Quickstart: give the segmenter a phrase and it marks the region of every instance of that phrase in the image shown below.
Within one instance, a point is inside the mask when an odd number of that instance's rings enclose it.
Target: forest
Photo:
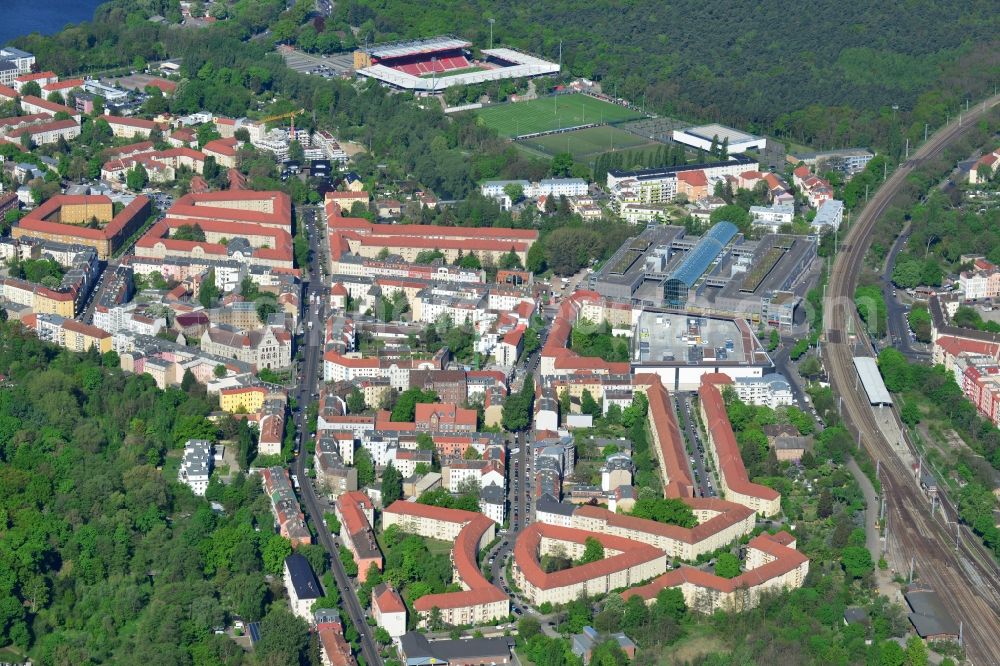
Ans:
[[[119,370],[112,351],[105,359],[95,353],[74,354],[38,340],[13,321],[0,323],[0,647],[5,662],[30,654],[36,664],[144,663],[164,664],[308,663],[310,647],[306,626],[283,609],[280,573],[291,544],[272,531],[273,517],[259,481],[234,469],[231,484],[209,486],[219,511],[175,481],[180,452],[186,439],[198,437],[221,441],[241,439],[237,426],[205,418],[215,407],[196,383],[190,390],[159,390],[148,375],[128,375]],[[213,633],[238,616],[248,621],[262,620],[262,632],[272,637],[260,643],[253,661],[230,637]],[[307,554],[322,566],[322,552]],[[264,577],[278,574],[277,587]]]
[[[554,61],[560,57],[569,73],[600,82],[607,94],[615,93],[654,112],[694,120],[721,121],[817,147],[872,146],[898,153],[905,140],[922,138],[925,122],[936,128],[966,100],[993,93],[1000,59],[996,46],[1000,15],[989,1],[961,4],[866,0],[844,4],[825,0],[798,11],[777,3],[720,3],[677,0],[665,4],[654,0],[578,2],[571,0],[547,2],[479,0],[464,3],[442,0],[413,3],[402,0],[355,0],[337,5],[336,19],[360,27],[359,40],[384,41],[452,33],[468,39],[480,48],[489,44],[492,17],[494,43],[521,48]]]

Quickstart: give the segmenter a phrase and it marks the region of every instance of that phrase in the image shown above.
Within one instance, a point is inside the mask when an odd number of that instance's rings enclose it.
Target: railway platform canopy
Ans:
[[[892,398],[884,383],[875,359],[871,357],[854,357],[853,361],[861,383],[867,395],[869,402],[872,406],[892,406]]]

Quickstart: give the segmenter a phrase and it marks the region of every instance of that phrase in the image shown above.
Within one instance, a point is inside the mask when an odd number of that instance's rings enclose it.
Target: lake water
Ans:
[[[69,23],[75,23],[92,19],[95,8],[104,0],[0,0],[0,45],[4,45],[16,37],[33,32],[48,34],[58,32]]]

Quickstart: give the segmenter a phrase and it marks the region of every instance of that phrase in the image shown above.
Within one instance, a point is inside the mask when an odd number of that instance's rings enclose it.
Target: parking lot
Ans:
[[[309,54],[302,51],[285,47],[279,50],[288,67],[300,73],[311,74],[332,78],[340,76],[353,70],[353,55],[349,53],[334,54],[325,56]]]

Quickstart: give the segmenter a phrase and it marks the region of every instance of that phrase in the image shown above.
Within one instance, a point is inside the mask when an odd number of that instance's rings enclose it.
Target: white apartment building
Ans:
[[[781,225],[791,224],[794,218],[794,205],[790,204],[775,204],[771,206],[752,206],[749,211],[752,219],[752,223],[754,227],[763,227],[768,229],[772,232],[777,232]]]
[[[769,373],[759,378],[751,377],[738,377],[734,383],[734,388],[738,396],[743,402],[759,406],[767,406],[773,409],[780,406],[793,405],[793,397],[789,383],[783,375],[776,373]]]
[[[213,445],[206,440],[188,440],[185,445],[182,461],[178,474],[178,481],[189,486],[195,495],[204,496],[208,486],[213,458]]]
[[[815,217],[811,223],[811,227],[820,234],[829,229],[838,230],[843,220],[844,210],[843,202],[835,199],[830,199],[821,203],[818,209]]]

